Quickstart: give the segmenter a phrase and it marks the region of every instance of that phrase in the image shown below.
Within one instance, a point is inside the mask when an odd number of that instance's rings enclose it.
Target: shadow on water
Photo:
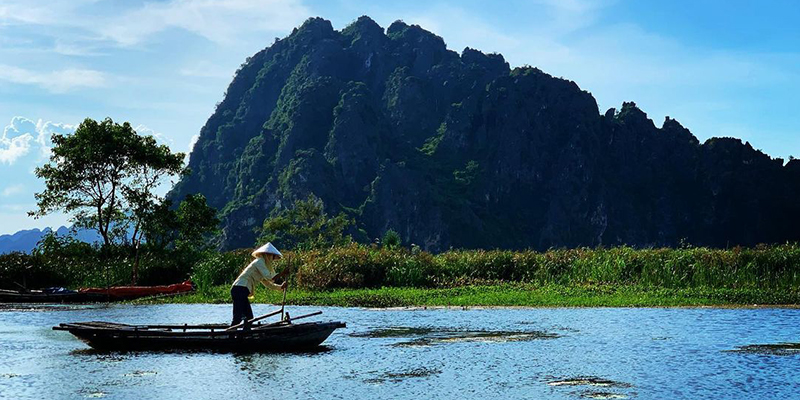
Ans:
[[[451,328],[416,327],[390,327],[361,332],[351,333],[350,336],[364,338],[409,338],[410,340],[395,343],[391,346],[400,347],[429,346],[437,344],[468,342],[516,342],[558,338],[562,335],[541,331],[496,331],[474,330],[463,330]]]
[[[800,354],[800,343],[779,343],[775,344],[755,344],[740,346],[733,350],[728,350],[726,352],[765,355],[788,356]]]

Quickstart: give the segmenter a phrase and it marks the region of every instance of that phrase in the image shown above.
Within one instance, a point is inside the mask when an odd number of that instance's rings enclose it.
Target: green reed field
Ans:
[[[545,251],[459,250],[438,254],[402,249],[389,249],[353,244],[332,249],[290,253],[278,263],[277,269],[290,268],[293,274],[287,302],[297,304],[380,307],[405,306],[652,306],[794,304],[800,303],[800,246],[793,244],[722,250],[705,248],[657,249],[636,249],[625,247],[590,249],[586,248]],[[196,266],[193,277],[201,289],[197,294],[170,300],[180,302],[229,302],[228,285],[250,257],[246,251],[214,255]],[[263,288],[257,291],[256,302],[280,303],[280,293]]]

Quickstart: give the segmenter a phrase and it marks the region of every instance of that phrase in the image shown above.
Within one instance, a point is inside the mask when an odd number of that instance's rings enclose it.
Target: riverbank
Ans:
[[[481,286],[468,286],[448,288],[410,288],[388,287],[373,289],[349,289],[315,290],[290,288],[287,297],[287,305],[303,305],[386,308],[391,307],[473,307],[477,306],[496,307],[667,307],[700,306],[750,307],[756,305],[800,305],[800,291],[747,289],[708,289],[704,288],[676,289],[627,285],[579,285],[575,286],[553,285],[538,286],[525,284],[501,284]],[[230,303],[229,285],[218,285],[206,290],[182,296],[136,301],[137,304],[190,303]],[[282,293],[259,288],[253,302],[276,304],[281,302]]]

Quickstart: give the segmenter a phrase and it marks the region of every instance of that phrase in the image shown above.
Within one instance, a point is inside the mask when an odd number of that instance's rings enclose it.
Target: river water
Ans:
[[[57,323],[98,320],[138,324],[223,322],[229,319],[229,305],[115,305],[101,306],[16,307],[0,309],[0,399],[69,399],[92,398],[123,399],[248,399],[260,398],[367,399],[462,399],[466,398],[549,399],[614,398],[649,399],[696,398],[733,399],[800,399],[800,346],[772,344],[800,342],[800,309],[642,309],[620,308],[379,310],[321,307],[290,307],[294,316],[321,309],[324,313],[315,319],[345,321],[349,327],[334,332],[320,352],[297,354],[160,353],[156,352],[113,353],[93,351],[68,333],[50,330]],[[255,314],[266,313],[272,307],[256,304]]]

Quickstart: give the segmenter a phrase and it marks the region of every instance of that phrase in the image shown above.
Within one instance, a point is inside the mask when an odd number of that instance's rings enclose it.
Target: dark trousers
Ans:
[[[249,293],[250,295],[248,288],[243,286],[233,286],[231,289],[231,296],[233,300],[233,318],[231,324],[231,326],[238,324],[243,320],[248,320],[253,318],[253,314],[251,306],[248,299]]]

